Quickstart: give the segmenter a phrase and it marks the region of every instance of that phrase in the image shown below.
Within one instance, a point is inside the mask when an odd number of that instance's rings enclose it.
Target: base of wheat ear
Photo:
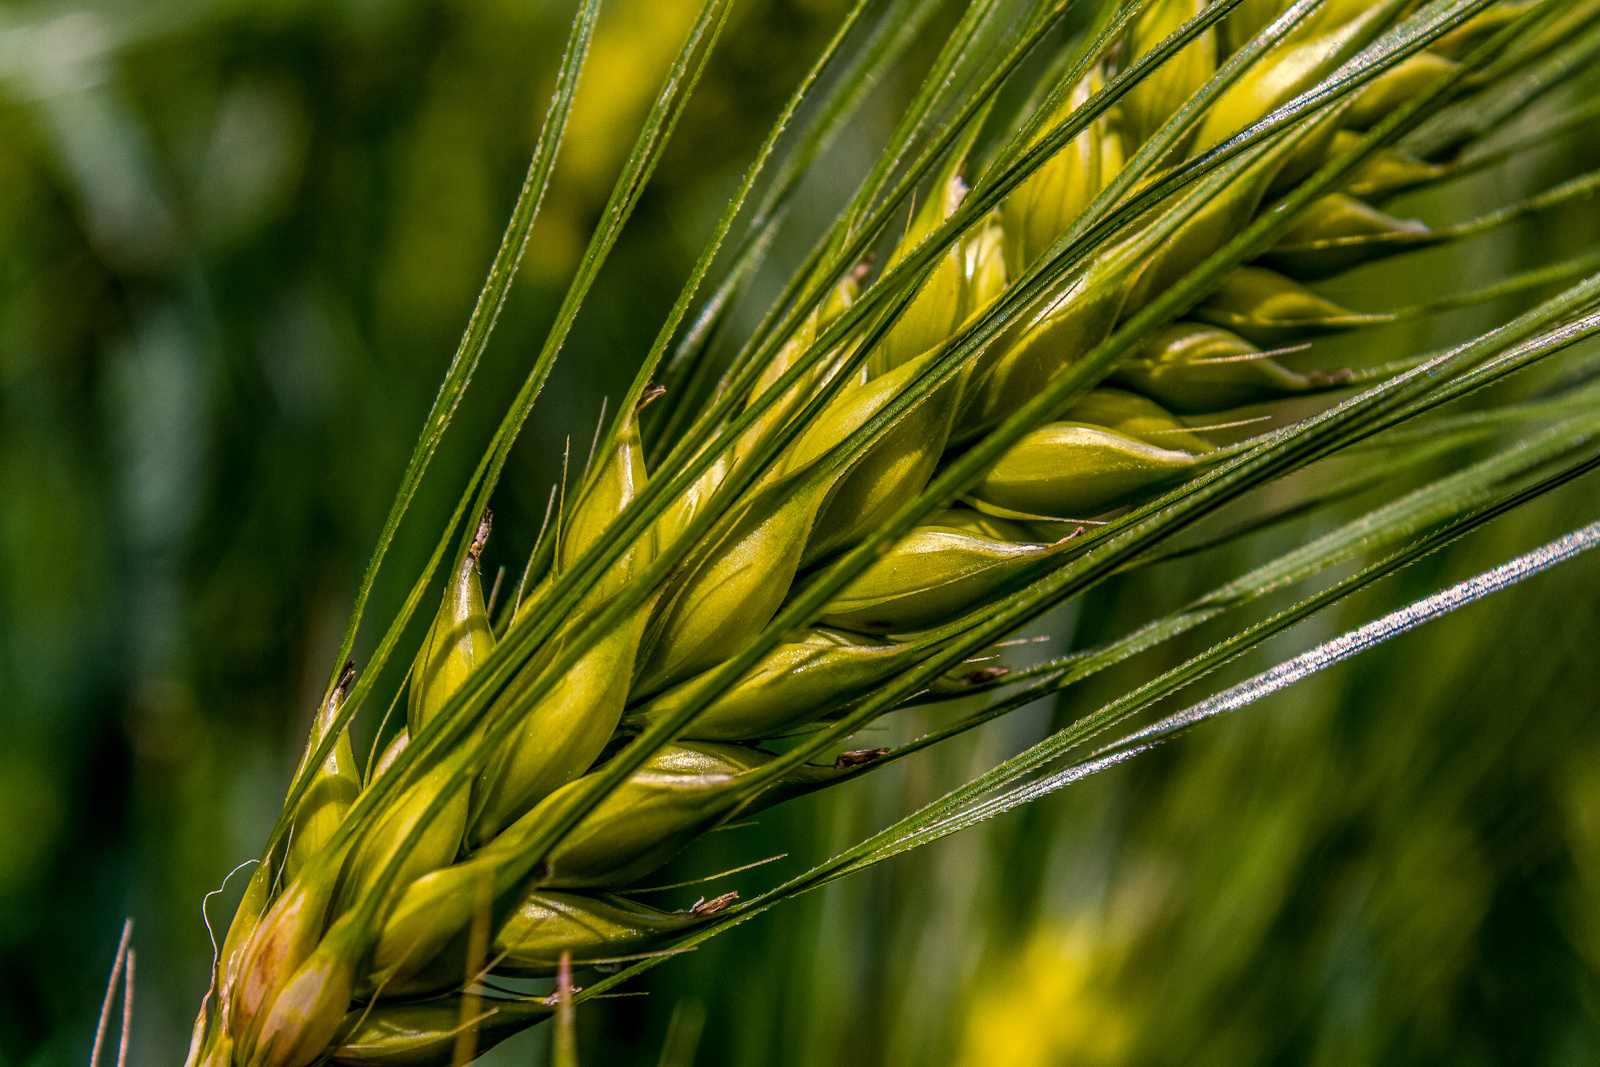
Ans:
[[[628,893],[706,832],[774,804],[869,772],[902,753],[848,749],[850,736],[879,715],[1014,683],[982,658],[1001,638],[1078,588],[1059,577],[1095,546],[1101,521],[1197,486],[1249,444],[1209,435],[1238,408],[1348,389],[1372,376],[1336,367],[1292,370],[1307,339],[1391,320],[1332,304],[1307,283],[1453,237],[1378,207],[1397,192],[1447,180],[1495,122],[1459,122],[1592,29],[1597,4],[1148,0],[1127,4],[974,3],[959,24],[969,43],[1011,11],[1010,30],[978,58],[952,40],[882,166],[738,353],[686,342],[669,363],[650,361],[493,620],[478,569],[491,533],[486,482],[474,486],[437,612],[408,673],[404,723],[368,768],[357,765],[348,724],[371,685],[347,670],[328,689],[282,817],[225,938],[189,1058],[208,1067],[306,1067],[314,1063],[446,1064],[549,1016],[553,1002],[509,994],[493,979],[552,976],[565,955],[576,967],[632,961],[679,943],[749,906],[727,894],[677,912],[649,906]],[[1001,122],[998,89],[1043,68],[1022,107]],[[596,4],[581,11],[565,78],[580,66]],[[1063,10],[1089,12],[1060,45]],[[680,66],[700,61],[710,38],[687,43]]]

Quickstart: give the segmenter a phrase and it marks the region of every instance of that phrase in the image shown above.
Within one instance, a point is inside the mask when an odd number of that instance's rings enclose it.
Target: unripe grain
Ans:
[[[1082,519],[1143,498],[1158,487],[1190,472],[1201,457],[1188,452],[1158,447],[1131,436],[1104,429],[1066,423],[1053,423],[1024,437],[969,491],[966,500],[987,513],[1014,519]]]
[[[1242,338],[1221,328],[1195,323],[1180,323],[1167,327],[1118,365],[1110,380],[1157,401],[1167,409],[1182,414],[1206,414],[1339,386],[1350,380],[1350,371],[1317,372],[1310,375],[1292,372]]]
[[[1050,553],[1052,546],[1024,541],[1020,543],[980,536],[969,530],[933,522],[913,530],[830,601],[819,618],[822,624],[870,633],[906,633],[926,629],[952,619],[1007,591],[1009,586],[1033,562]]]
[[[648,605],[611,628],[541,694],[524,716],[515,737],[488,762],[473,789],[469,843],[481,845],[551,792],[587,771],[615,731],[625,703],[648,612]],[[559,553],[560,566],[569,568],[604,535],[616,518],[646,484],[635,413],[630,413],[605,460],[575,509]],[[654,548],[653,531],[636,543],[604,575],[586,600],[597,611],[651,561]],[[544,656],[534,659],[511,686],[506,700],[517,699],[568,641],[558,638]],[[583,614],[565,628],[565,636],[582,632],[592,617]]]
[[[712,701],[684,730],[685,738],[718,741],[748,741],[780,736],[814,720],[820,714],[873,688],[899,670],[907,648],[857,635],[817,628],[799,634],[772,649],[733,686]],[[641,730],[674,713],[699,693],[711,676],[709,671],[664,692],[627,716],[629,728]]]
[[[361,789],[361,780],[356,768],[348,729],[341,729],[333,749],[315,775],[297,807],[282,875],[285,879],[293,880],[332,836]],[[320,744],[330,729],[354,677],[354,663],[347,663],[338,680],[318,710],[309,746],[314,748]]]
[[[1235,270],[1211,296],[1193,311],[1194,317],[1225,328],[1259,345],[1275,346],[1362,326],[1390,321],[1388,316],[1356,313],[1340,306],[1281,274],[1263,267],[1247,266]]]
[[[1418,220],[1403,220],[1387,214],[1348,194],[1334,194],[1315,201],[1301,218],[1285,233],[1267,254],[1267,260],[1292,277],[1304,280],[1324,278],[1392,252],[1395,247],[1376,244],[1347,244],[1342,242],[1367,237],[1402,235],[1427,236],[1431,230]]]

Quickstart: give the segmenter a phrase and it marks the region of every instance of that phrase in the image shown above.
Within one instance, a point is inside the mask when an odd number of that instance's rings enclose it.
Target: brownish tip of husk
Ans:
[[[666,387],[658,383],[649,382],[635,405],[635,413],[641,412],[646,406],[668,393]]]
[[[1006,666],[994,666],[974,670],[961,676],[961,681],[968,686],[975,687],[992,683],[1010,673],[1011,668]]]
[[[334,686],[330,700],[335,707],[342,703],[354,680],[356,673],[356,666],[353,659],[346,661]]]
[[[490,535],[493,519],[491,510],[485,507],[480,515],[476,531],[466,554],[474,563],[478,561]]]
[[[691,914],[697,917],[706,917],[722,911],[736,902],[740,898],[736,890],[708,900],[700,899],[690,910]]]

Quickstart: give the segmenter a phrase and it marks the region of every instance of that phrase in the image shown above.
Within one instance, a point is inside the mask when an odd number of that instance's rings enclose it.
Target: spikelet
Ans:
[[[1381,0],[1375,3],[1361,3],[1356,0],[1333,0],[1323,5],[1240,77],[1207,113],[1195,138],[1195,151],[1207,149],[1249,126],[1317,81],[1353,55],[1375,33],[1407,6],[1406,0]]]
[[[808,314],[766,365],[746,401],[747,408],[768,391],[815,342],[818,332],[825,329],[847,309],[859,293],[867,264],[861,264],[836,285],[825,302]],[[741,438],[735,449],[736,461],[750,457],[771,433],[787,424],[813,395],[837,374],[848,347],[827,355],[785,392]],[[725,476],[726,460],[721,467],[714,467],[696,483],[697,489],[690,489],[696,501]],[[683,513],[671,519],[671,527],[678,530],[692,518],[693,504],[689,503],[677,509]]]
[[[1280,346],[1313,337],[1389,321],[1388,316],[1356,313],[1320,296],[1304,286],[1270,269],[1247,265],[1233,272],[1215,292],[1192,313],[1197,319],[1225,328],[1259,345]]]
[[[1384,148],[1370,155],[1346,182],[1344,189],[1353,196],[1371,201],[1380,199],[1437,179],[1449,173],[1450,167],[1425,162],[1399,149]],[[1355,132],[1340,130],[1329,147],[1329,154],[1333,155],[1348,151],[1360,137]]]
[[[1154,489],[1192,470],[1212,447],[1152,401],[1120,390],[1102,389],[1091,392],[1066,411],[1067,421],[1053,423],[1023,438],[969,491],[966,500],[987,514],[1021,520],[1078,520],[1144,498]]]
[[[780,470],[797,471],[818,459],[893,400],[939,357],[945,340],[963,320],[988,305],[1005,285],[1002,223],[993,213],[970,236],[955,243],[869,361],[870,381],[846,390],[780,461]],[[958,376],[937,388],[830,483],[801,563],[813,562],[851,545],[920,493],[930,478],[948,440],[964,377]],[[951,164],[941,182],[942,198],[930,199],[896,253],[905,251],[955,211],[966,192],[956,170],[959,159]]]
[[[988,514],[1023,520],[1068,520],[1089,518],[1116,507],[1141,500],[1157,488],[1189,473],[1201,457],[1192,453],[1162,447],[1106,429],[1067,423],[1053,423],[1021,439],[968,493],[964,499]]]
[[[624,897],[609,894],[587,895],[561,891],[531,890],[513,904],[507,916],[498,923],[486,952],[497,974],[514,977],[543,977],[555,974],[562,952],[570,953],[575,964],[585,965],[637,954],[662,941],[701,926],[738,898],[730,893],[684,911],[663,911]],[[470,928],[465,928],[416,970],[393,976],[382,988],[385,995],[396,997],[425,995],[460,986],[468,967]]]
[[[1356,243],[1365,237],[1405,235],[1423,237],[1431,232],[1421,221],[1395,218],[1348,194],[1334,194],[1315,201],[1265,256],[1274,266],[1297,279],[1312,280],[1333,275],[1389,252],[1387,247],[1373,243]]]
[[[283,869],[283,878],[293,880],[328,841],[360,791],[361,783],[350,741],[348,729],[341,729],[332,751],[323,763],[296,809]],[[319,708],[308,745],[308,753],[319,745],[330,729],[354,677],[354,663],[347,663],[335,685]]]
[[[695,740],[746,741],[780,736],[815,719],[833,703],[851,699],[877,685],[900,668],[902,647],[847,633],[815,628],[773,648],[732,687],[719,696],[686,727],[684,736]],[[626,721],[630,729],[642,730],[673,714],[698,695],[709,678],[703,675],[674,686],[630,713]]]
[[[485,609],[478,569],[478,560],[487,542],[492,522],[491,516],[486,512],[480,519],[474,538],[446,588],[444,600],[424,641],[415,667],[408,700],[407,727],[411,736],[416,736],[460,687],[476,666],[492,651],[493,641]]]
[[[353,916],[348,915],[333,925],[307,959],[291,974],[243,1041],[237,1042],[236,1061],[251,1067],[305,1067],[322,1058],[343,1022],[357,976],[361,934]]]
[[[742,787],[742,780],[774,758],[768,752],[737,746],[696,742],[664,747],[574,827],[548,858],[540,884],[548,888],[609,889],[624,888],[663,865],[695,838],[754,803],[755,797]],[[528,827],[537,826],[545,812],[564,801],[564,791],[558,791],[524,817]],[[508,847],[514,848],[515,829],[507,831]],[[587,783],[580,779],[565,790],[582,789]]]
[[[1122,434],[1158,445],[1176,447],[1198,454],[1210,451],[1210,444],[1192,431],[1180,420],[1152,400],[1121,389],[1101,388],[1091,391],[1073,402],[1062,414],[1062,421],[1083,425],[1110,429]]]
[[[995,426],[1037,394],[1057,373],[1108,336],[1122,309],[1125,294],[1113,277],[1129,263],[1129,256],[1109,253],[1067,280],[1057,297],[1019,327],[1015,327],[977,359],[962,393],[950,440],[964,443]]]
[[[558,549],[558,573],[569,569],[591,548],[604,537],[615,519],[645,486],[646,476],[636,408],[623,419],[610,450],[584,488],[566,524]],[[622,557],[610,566],[590,595],[593,603],[604,602],[634,579],[651,560],[654,550],[653,539],[647,535],[629,547]],[[641,399],[640,408],[660,394],[650,393]]]
[[[765,625],[777,610],[798,567],[818,502],[816,493],[796,493],[797,477],[763,487],[748,501],[725,513],[667,589],[646,631],[632,692],[637,695],[652,694],[718,663],[739,638]]]
[[[1000,213],[1005,235],[1007,271],[1016,277],[1049,248],[1122,167],[1121,138],[1107,117],[1097,118],[1033,174],[1001,204]],[[1040,138],[1089,99],[1102,85],[1103,79],[1098,69],[1085,74],[1040,131]]]
[[[1208,28],[1150,75],[1134,86],[1120,102],[1124,155],[1131,156],[1214,74],[1216,69],[1214,31]],[[1196,0],[1156,0],[1141,9],[1129,33],[1129,60],[1141,57],[1189,20],[1196,16],[1204,5]]]
[[[867,633],[905,634],[934,627],[979,606],[1007,590],[1036,561],[1050,553],[1053,546],[1036,543],[1019,526],[1007,531],[1008,537],[993,537],[976,528],[979,524],[962,518],[972,512],[946,511],[912,532],[846,587],[822,610],[821,623]]]
[[[959,394],[959,379],[946,382],[899,418],[893,428],[831,480],[800,561],[811,562],[852,544],[922,492],[944,451]],[[938,352],[929,352],[844,395],[822,413],[816,423],[785,458],[785,468],[803,478],[806,466],[823,458],[824,454],[885,408],[938,358]]]
[[[314,952],[324,930],[333,900],[335,881],[325,864],[318,864],[288,885],[267,910],[240,950],[238,969],[229,976],[229,995],[225,1001],[225,1022],[236,1062],[249,1063],[254,1054],[257,1038],[285,985],[298,973]]]
[[[621,717],[647,615],[643,609],[610,630],[540,696],[522,720],[517,736],[489,763],[474,786],[469,843],[481,845],[554,790],[586,771],[612,736]],[[612,449],[575,508],[558,554],[562,568],[570,567],[597,541],[644,486],[645,476],[635,412],[628,415]],[[609,568],[587,600],[598,608],[633,579],[651,559],[654,538],[649,534]],[[538,659],[523,670],[524,680],[512,685],[509,698],[515,699],[546,663]],[[566,630],[577,633],[591,620],[582,614]]]
[[[617,889],[661,866],[703,832],[744,810],[755,810],[821,786],[851,771],[854,764],[829,768],[804,764],[769,782],[754,776],[775,757],[769,752],[738,746],[694,742],[664,747],[578,823],[546,861],[536,883],[539,889]],[[437,982],[434,960],[451,953],[472,923],[480,880],[494,880],[496,871],[514,865],[548,812],[589,783],[582,778],[555,792],[468,859],[412,882],[388,916],[378,937],[362,990],[427,989]]]
[[[962,244],[956,241],[944,255],[905,311],[869,358],[869,376],[877,377],[930,350],[950,335],[961,319],[966,270]],[[957,209],[967,188],[952,166],[935,186],[934,193],[923,206],[887,264],[891,268]]]
[[[473,753],[469,745],[462,745],[437,761],[387,803],[373,831],[363,837],[353,855],[340,892],[340,911],[352,909],[372,891],[377,879],[437,798],[448,789],[454,793],[401,860],[400,872],[394,881],[394,893],[420,876],[453,862],[461,846],[468,813],[468,791],[452,784]],[[494,640],[485,610],[477,562],[486,544],[492,520],[485,511],[469,547],[452,576],[415,668],[408,714],[407,738],[417,737],[454,696],[478,664],[492,651]]]
[[[1293,372],[1246,340],[1221,328],[1195,323],[1178,323],[1166,328],[1121,363],[1113,373],[1110,381],[1144,395],[1177,414],[1205,414],[1346,385],[1352,379],[1349,370],[1317,371],[1306,374]]]
[[[1378,77],[1355,98],[1341,116],[1342,125],[1355,130],[1365,130],[1375,125],[1401,105],[1422,93],[1431,91],[1459,71],[1459,64],[1440,55],[1425,52],[1408,58]]]

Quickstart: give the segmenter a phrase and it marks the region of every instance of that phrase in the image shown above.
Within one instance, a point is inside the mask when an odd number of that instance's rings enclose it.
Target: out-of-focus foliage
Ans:
[[[200,900],[264,839],[329,669],[352,590],[420,421],[470,308],[527,162],[570,11],[552,0],[356,0],[322,3],[106,2],[99,6],[9,5],[0,16],[0,1065],[84,1063],[121,917],[134,915],[140,956],[134,1062],[177,1063],[211,958]],[[1600,1060],[1600,722],[1595,721],[1600,561],[1584,558],[1047,801],[779,908],[646,977],[650,997],[589,1002],[579,1014],[585,1063],[655,1063],[675,1005],[706,1007],[696,1064],[1585,1063]],[[529,550],[569,433],[580,463],[602,396],[621,391],[753,144],[841,9],[833,0],[746,0],[580,325],[505,478],[486,576]],[[608,2],[551,194],[479,381],[397,548],[392,574],[412,571],[470,455],[528,360],[693,6],[683,0]],[[1116,692],[1133,674],[1117,673],[884,772],[714,836],[663,874],[670,884],[802,845],[775,866],[660,896],[676,906],[727,888],[753,888],[872,831]],[[1595,238],[1575,214],[1351,275],[1330,291],[1357,308],[1407,304],[1572,255]],[[1135,620],[1209,589],[1209,559],[1240,567],[1333,525],[1317,515],[1221,552],[1139,573],[1052,617],[1011,660],[1118,636]],[[1273,644],[1283,654],[1594,518],[1592,482],[1580,481]],[[1463,218],[1597,164],[1592,129],[1401,206],[1437,221]],[[891,119],[908,89],[888,83],[832,161],[845,171],[874,152],[872,123]],[[549,1038],[537,1030],[492,1053],[496,1063],[539,1062]],[[1426,323],[1401,326],[1412,351],[1459,337]],[[932,721],[914,712],[884,728],[903,740]],[[212,901],[214,922],[231,912],[242,878]],[[386,618],[400,592],[380,584],[372,615]]]

